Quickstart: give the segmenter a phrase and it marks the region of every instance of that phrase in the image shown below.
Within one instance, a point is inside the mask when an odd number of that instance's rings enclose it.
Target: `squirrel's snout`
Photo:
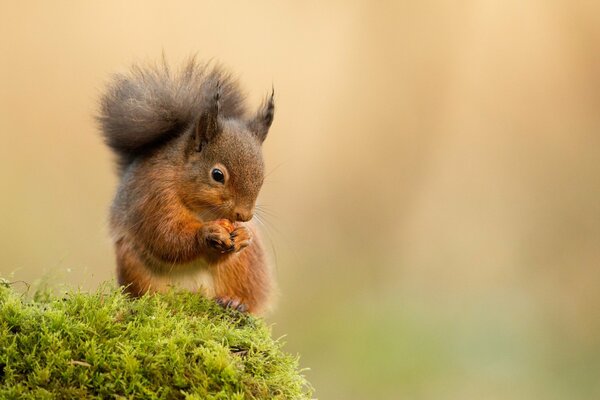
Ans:
[[[246,222],[252,219],[253,215],[254,214],[250,211],[236,211],[234,214],[235,217],[235,221]]]

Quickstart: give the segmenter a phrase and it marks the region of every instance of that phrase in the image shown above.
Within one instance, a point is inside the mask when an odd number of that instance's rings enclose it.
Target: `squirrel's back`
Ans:
[[[218,87],[220,95],[220,112],[223,117],[241,117],[245,114],[244,97],[239,88],[237,81],[220,67],[201,64],[192,58],[179,71],[172,71],[165,61],[152,65],[134,65],[127,74],[114,74],[100,101],[100,110],[97,118],[107,145],[116,153],[119,171],[123,171],[134,159],[178,135],[199,118],[202,112],[208,106]]]

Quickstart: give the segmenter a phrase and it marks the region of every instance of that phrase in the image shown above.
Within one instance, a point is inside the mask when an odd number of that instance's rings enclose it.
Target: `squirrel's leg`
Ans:
[[[119,285],[124,286],[124,291],[136,297],[140,296],[147,292],[152,286],[152,278],[146,269],[129,242],[122,238],[115,243],[117,267],[117,278]]]
[[[214,265],[213,277],[217,302],[225,306],[235,308],[241,311],[247,311],[257,315],[268,308],[267,304],[272,283],[269,269],[265,259],[264,251],[255,233],[251,244],[237,252],[228,255]]]
[[[129,244],[130,250],[139,253],[140,259],[153,258],[166,263],[183,263],[188,262],[200,256],[203,250],[199,242],[199,234],[203,226],[202,222],[194,215],[185,208],[175,198],[167,198],[163,201],[169,205],[160,204],[160,199],[154,198],[145,198],[127,206],[121,211],[112,215],[111,220],[113,235],[120,237]]]

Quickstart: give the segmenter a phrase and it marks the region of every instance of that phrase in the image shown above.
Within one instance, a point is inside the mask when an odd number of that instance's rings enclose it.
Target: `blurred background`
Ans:
[[[401,1],[388,2],[290,2],[28,1],[0,4],[0,275],[33,283],[41,279],[91,290],[114,277],[114,261],[106,220],[116,183],[111,156],[100,139],[93,118],[99,95],[111,73],[126,70],[132,62],[158,59],[163,51],[174,65],[192,54],[221,61],[237,74],[255,107],[274,83],[277,97],[277,115],[264,149],[269,176],[258,201],[266,207],[266,231],[281,290],[276,310],[268,318],[276,337],[285,335],[286,349],[299,355],[319,399],[600,399],[600,3],[561,0]]]

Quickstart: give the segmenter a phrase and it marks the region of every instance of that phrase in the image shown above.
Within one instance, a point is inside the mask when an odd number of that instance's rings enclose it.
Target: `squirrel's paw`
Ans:
[[[225,308],[231,308],[241,312],[246,312],[248,309],[247,305],[241,302],[239,299],[226,297],[218,297],[214,299],[218,304]]]
[[[237,252],[243,249],[251,244],[252,238],[252,232],[246,227],[241,225],[236,227],[231,234],[231,238],[233,241],[234,251]]]
[[[207,247],[221,253],[227,253],[235,250],[234,240],[232,238],[232,226],[230,222],[225,220],[220,220],[205,224],[200,232],[200,239]]]

